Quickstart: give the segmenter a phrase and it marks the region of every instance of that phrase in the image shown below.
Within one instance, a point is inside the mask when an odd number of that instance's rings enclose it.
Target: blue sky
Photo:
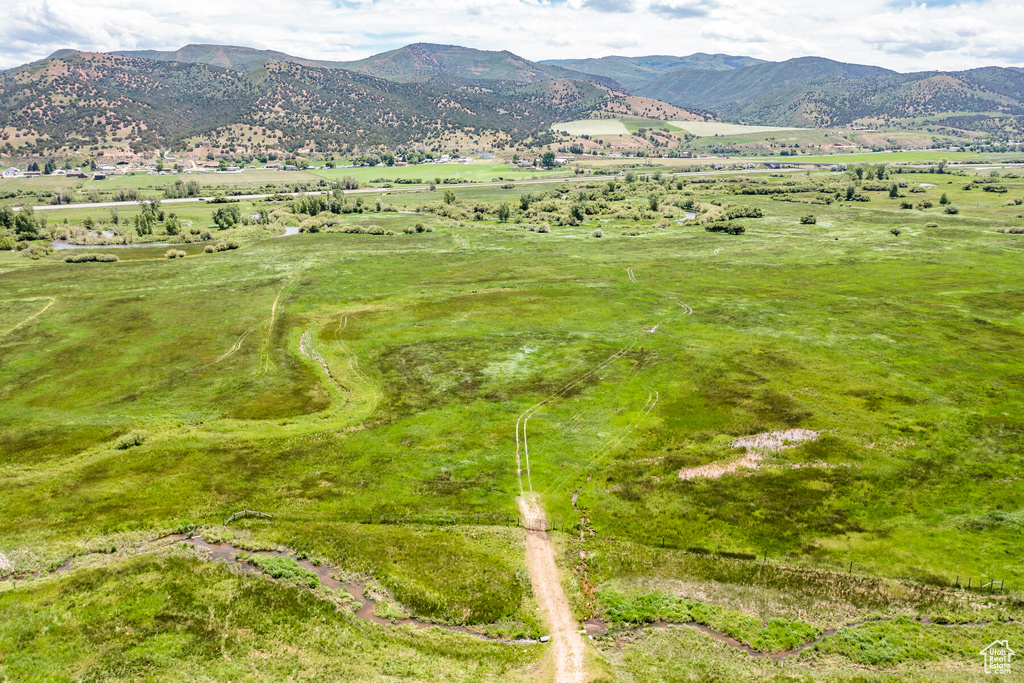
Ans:
[[[189,43],[233,44],[276,50],[311,58],[356,59],[413,42],[434,42],[514,52],[530,59],[719,52],[779,60],[808,55],[883,66],[902,71],[969,68],[983,65],[1024,66],[1024,50],[1018,37],[1024,34],[1024,3],[995,0],[937,0],[928,4],[909,0],[864,0],[848,3],[824,3],[816,0],[367,0],[0,0],[0,69],[39,59],[61,48],[101,51],[132,49],[175,49]]]

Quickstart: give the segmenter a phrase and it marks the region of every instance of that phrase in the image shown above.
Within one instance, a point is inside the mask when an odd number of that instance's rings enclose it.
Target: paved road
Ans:
[[[531,180],[474,182],[449,185],[437,185],[437,189],[451,189],[489,187],[499,187],[512,182],[515,186],[560,183],[575,183],[610,180],[618,176],[610,175],[572,176]],[[701,176],[735,175],[758,173],[802,172],[806,169],[745,169],[735,170],[672,173],[662,171],[662,176],[682,176],[686,177]],[[120,202],[108,202],[34,206],[35,211],[131,207],[139,205],[137,201],[122,201]],[[344,195],[409,193],[428,191],[428,185],[408,185],[408,186],[388,188],[370,187],[344,191]],[[259,200],[278,195],[299,196],[327,194],[327,191],[241,195],[226,197],[233,200]],[[195,198],[161,199],[161,205],[169,205],[212,201],[215,197],[193,197]],[[641,169],[634,169],[634,173],[655,173]],[[13,207],[17,212],[20,207]]]

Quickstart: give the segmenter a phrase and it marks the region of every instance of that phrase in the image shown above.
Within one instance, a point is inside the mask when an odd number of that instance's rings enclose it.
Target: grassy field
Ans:
[[[622,121],[617,119],[597,119],[595,120],[581,120],[556,124],[552,125],[552,130],[561,131],[573,135],[629,135],[630,131]]]
[[[998,163],[1019,162],[1024,160],[1019,154],[964,152],[937,151],[911,151],[838,154],[819,156],[803,156],[797,157],[792,161],[809,162],[871,163],[937,164],[942,161],[946,161],[954,163],[976,163],[987,162]]]
[[[715,122],[671,121],[669,123],[674,126],[699,137],[740,135],[747,134],[780,132],[802,129],[780,127],[760,126]]]
[[[421,181],[424,185],[436,181],[438,185],[449,180],[471,182],[486,182],[502,179],[512,180],[541,179],[552,176],[557,177],[566,175],[565,171],[556,169],[545,171],[517,168],[507,163],[492,163],[478,161],[473,163],[461,164],[455,163],[418,165],[399,167],[378,166],[372,167],[325,169],[309,171],[314,175],[332,181],[337,181],[347,177],[353,177],[365,183],[381,180],[386,181],[408,180]]]
[[[761,680],[770,676],[830,680],[981,680],[978,649],[997,637],[1020,643],[1020,603],[1024,370],[1021,356],[1024,235],[1002,231],[1024,227],[1024,179],[1003,175],[896,174],[882,182],[823,172],[456,189],[450,204],[442,191],[383,195],[382,202],[414,213],[378,212],[370,195],[359,213],[293,215],[289,203],[276,203],[270,234],[298,224],[308,232],[278,239],[250,230],[226,231],[242,248],[215,254],[191,244],[184,259],[166,259],[162,247],[119,250],[120,263],[63,263],[61,253],[36,259],[0,251],[0,475],[0,676],[15,680],[284,680],[302,670],[330,679],[534,680],[545,675],[543,650],[478,641],[466,635],[379,627],[354,618],[343,595],[325,595],[205,563],[184,548],[150,550],[153,539],[185,529],[261,547],[286,547],[373,582],[401,613],[505,635],[543,634],[517,528],[516,420],[531,406],[554,395],[529,421],[529,474],[525,476],[555,523],[568,592],[578,617],[627,615],[643,624],[665,613],[688,616],[763,650],[790,646],[824,630],[875,617],[888,619],[838,633],[782,663],[753,658],[689,627],[602,637],[592,645],[593,680]],[[789,429],[813,430],[819,438],[766,457],[759,467],[714,478],[680,478],[680,471],[739,460],[738,437]],[[991,597],[955,588],[956,579],[1005,579],[1005,592]],[[50,227],[73,229],[89,212],[60,211],[50,216]],[[242,508],[272,513],[268,520],[224,521]],[[949,627],[913,620],[922,617],[998,623]],[[38,579],[29,577],[73,559],[70,571]],[[705,231],[719,223],[746,228],[739,236]],[[214,205],[196,205],[187,218],[202,223]]]

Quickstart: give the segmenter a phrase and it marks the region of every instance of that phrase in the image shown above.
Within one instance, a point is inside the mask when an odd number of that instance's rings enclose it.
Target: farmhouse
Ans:
[[[21,177],[22,173],[19,168],[11,167],[13,168],[4,169],[2,176],[4,178],[12,178]]]

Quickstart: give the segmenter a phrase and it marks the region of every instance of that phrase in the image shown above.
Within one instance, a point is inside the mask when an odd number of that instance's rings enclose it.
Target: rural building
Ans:
[[[13,168],[4,169],[3,174],[3,178],[12,178],[21,177],[22,173],[18,168],[12,167]]]

